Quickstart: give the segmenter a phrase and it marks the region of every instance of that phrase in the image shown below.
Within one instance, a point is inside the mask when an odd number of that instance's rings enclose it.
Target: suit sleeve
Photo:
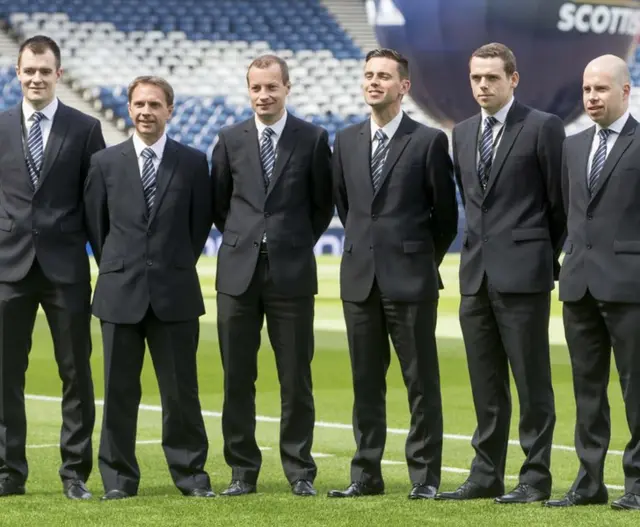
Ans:
[[[568,217],[569,210],[570,188],[569,174],[568,170],[567,161],[567,140],[563,141],[562,164],[562,192],[564,211],[566,216]]]
[[[562,153],[565,136],[565,130],[562,121],[556,116],[550,116],[540,128],[538,142],[538,158],[546,189],[548,209],[548,217],[551,241],[554,251],[554,277],[558,279],[560,268],[559,259],[566,236],[566,216],[563,195],[562,171],[563,163]]]
[[[106,187],[101,167],[99,163],[94,156],[91,161],[87,177],[84,184],[84,212],[88,238],[96,261],[100,265],[102,250],[110,229],[107,194]]]
[[[349,205],[346,186],[343,173],[343,170],[339,144],[341,134],[337,134],[335,139],[332,160],[332,175],[334,194],[338,215],[343,226],[346,226]]]
[[[97,152],[105,148],[105,144],[100,121],[96,120],[88,134],[84,149],[82,166],[83,182],[85,180],[89,170],[92,155]]]
[[[316,243],[320,237],[328,227],[333,215],[332,179],[331,172],[331,152],[328,141],[328,133],[324,129],[319,136],[314,147],[312,166],[312,225],[314,236],[314,243]]]
[[[453,168],[454,176],[463,206],[466,205],[464,192],[462,184],[462,180],[458,158],[457,152],[456,131],[455,127],[452,132],[452,144],[453,164]]]
[[[206,156],[202,156],[195,171],[193,181],[192,188],[190,212],[190,227],[192,244],[194,255],[197,260],[200,256],[208,238],[211,228],[213,219],[212,214],[213,205],[211,199],[211,184],[208,165]]]
[[[432,203],[431,220],[431,227],[434,243],[436,263],[440,265],[446,253],[457,234],[458,212],[452,163],[448,150],[448,140],[444,132],[439,131],[429,146],[426,162],[427,185],[430,203]]]
[[[224,230],[227,217],[229,212],[232,193],[233,193],[233,179],[230,166],[225,137],[220,132],[212,154],[211,183],[211,189],[210,193],[213,210],[213,222],[218,230],[222,233]]]

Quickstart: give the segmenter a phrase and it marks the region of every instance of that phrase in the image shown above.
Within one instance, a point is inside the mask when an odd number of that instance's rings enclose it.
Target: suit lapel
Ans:
[[[504,130],[496,154],[495,158],[492,163],[487,187],[484,193],[485,198],[490,192],[494,184],[498,177],[512,147],[523,126],[523,122],[526,114],[518,103],[515,100],[507,115],[504,126]]]
[[[161,162],[156,175],[156,192],[153,207],[149,216],[149,223],[152,223],[155,218],[167,189],[174,174],[178,163],[178,151],[176,143],[172,139],[168,138],[167,139]]]
[[[579,180],[578,185],[584,197],[585,202],[590,202],[590,193],[588,189],[588,173],[587,175],[589,157],[595,131],[595,126],[590,127],[592,128],[586,130],[582,134],[581,140],[578,146],[577,158],[580,164],[580,169],[578,172],[580,180]]]
[[[262,167],[260,159],[260,147],[258,137],[258,133],[254,118],[249,118],[245,123],[244,129],[245,139],[242,144],[246,146],[246,156],[249,167],[248,175],[252,178],[249,184],[250,188],[254,189],[256,197],[260,201],[264,199],[265,193],[264,179]]]
[[[297,119],[290,115],[288,115],[282,135],[278,141],[277,146],[277,152],[275,164],[273,172],[267,191],[267,198],[276,185],[296,145],[297,139],[296,131],[298,127]]]
[[[630,116],[624,126],[611,151],[607,157],[603,168],[595,187],[592,192],[590,202],[594,200],[605,184],[623,154],[634,140],[637,121]],[[585,182],[587,178],[585,169]]]
[[[411,136],[408,132],[408,126],[410,122],[410,119],[405,113],[402,118],[399,126],[391,141],[389,151],[383,167],[382,173],[377,191],[374,194],[374,196],[379,193],[389,175],[411,138]]]
[[[23,142],[22,113],[22,109],[21,102],[10,110],[8,115],[9,123],[9,127],[5,137],[7,137],[9,144],[9,150],[19,157],[20,160],[19,165],[23,176],[21,179],[31,190],[32,188],[31,181],[27,167],[25,154],[26,148]]]
[[[367,201],[371,201],[374,197],[370,166],[371,164],[371,128],[370,119],[363,122],[355,139],[356,140],[355,149],[353,153],[353,162],[357,168],[355,173],[362,174],[361,183],[362,188]]]
[[[124,158],[123,177],[128,177],[134,198],[139,203],[138,207],[144,210],[144,217],[148,219],[148,213],[142,185],[140,170],[132,138],[130,138],[123,144],[123,148],[121,154]]]
[[[59,102],[52,124],[44,154],[44,158],[37,189],[41,188],[44,180],[52,168],[58,156],[69,128],[70,122],[68,108],[64,103]]]
[[[477,150],[480,124],[481,122],[481,114],[478,114],[469,120],[463,131],[458,156],[458,161],[462,173],[468,172],[472,178],[471,184],[476,186],[482,195],[482,191],[478,174]]]

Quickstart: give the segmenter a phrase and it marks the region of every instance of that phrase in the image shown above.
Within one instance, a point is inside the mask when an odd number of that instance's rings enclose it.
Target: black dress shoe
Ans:
[[[424,484],[414,484],[413,487],[408,496],[409,499],[434,499],[437,493],[436,487],[430,485]]]
[[[613,501],[611,505],[612,509],[623,510],[640,510],[640,495],[631,493],[626,493],[625,495]]]
[[[211,488],[196,488],[189,491],[182,493],[188,497],[207,498],[211,498],[216,497],[216,495]]]
[[[70,481],[65,481],[63,485],[64,489],[64,495],[68,498],[74,500],[87,500],[92,498],[92,494],[90,492],[87,488],[84,482],[80,480],[68,480]]]
[[[548,500],[550,496],[550,492],[543,492],[528,484],[520,484],[514,489],[508,493],[495,499],[496,503],[504,504],[513,503],[529,503]]]
[[[368,484],[360,482],[352,482],[346,490],[343,491],[339,490],[330,490],[328,493],[328,497],[337,498],[349,498],[365,496],[380,495],[384,494],[384,486],[381,484]]]
[[[0,497],[16,495],[25,495],[25,488],[23,484],[18,484],[15,480],[8,478],[0,482]]]
[[[593,497],[586,497],[570,490],[562,499],[550,500],[546,501],[543,505],[546,507],[567,507],[588,505],[605,504],[608,502],[608,496],[606,491],[599,494]]]
[[[311,481],[303,479],[295,481],[292,487],[292,493],[297,496],[316,496],[317,493]]]
[[[440,500],[463,500],[482,499],[495,498],[502,495],[503,492],[496,489],[483,487],[479,484],[469,480],[466,480],[457,490],[450,492],[443,492],[436,495],[435,499]]]
[[[245,482],[241,480],[233,480],[228,487],[228,488],[221,492],[221,496],[238,496],[251,494],[256,492],[256,485]]]
[[[113,489],[105,493],[101,500],[103,501],[116,500],[125,499],[133,497],[133,495],[121,490],[117,489]]]

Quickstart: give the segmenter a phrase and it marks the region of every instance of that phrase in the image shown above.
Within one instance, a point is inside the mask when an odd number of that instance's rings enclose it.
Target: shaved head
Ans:
[[[590,118],[605,129],[621,117],[628,110],[630,89],[630,74],[626,61],[614,55],[603,55],[591,61],[585,69],[583,79],[583,101],[585,109]]]

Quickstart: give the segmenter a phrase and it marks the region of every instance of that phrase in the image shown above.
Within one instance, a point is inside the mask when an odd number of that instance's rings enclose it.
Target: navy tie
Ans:
[[[265,186],[265,190],[267,188],[272,177],[275,164],[275,151],[273,146],[273,142],[271,138],[275,133],[273,129],[267,126],[262,133],[260,147],[260,159],[263,170],[263,174]]]
[[[607,154],[607,140],[609,136],[613,131],[608,129],[602,129],[598,132],[599,138],[599,144],[593,157],[591,168],[588,179],[588,188],[590,193],[592,193],[598,181],[600,175],[604,166]]]
[[[143,168],[141,176],[144,196],[148,210],[151,211],[153,207],[154,203],[156,188],[156,171],[153,162],[156,153],[150,148],[146,147],[141,154],[144,159]]]
[[[376,131],[374,138],[377,140],[377,146],[375,151],[372,156],[371,163],[371,175],[374,192],[376,192],[380,186],[383,169],[389,147],[389,143],[387,141],[387,136],[381,128]]]
[[[30,179],[35,190],[37,186],[44,156],[44,145],[42,131],[40,123],[45,117],[43,113],[39,112],[35,112],[31,118],[32,122],[27,139],[27,147],[29,154],[27,163]]]
[[[479,147],[480,161],[478,167],[478,176],[483,190],[486,190],[490,174],[493,157],[493,126],[498,122],[496,118],[492,116],[487,116],[484,121],[484,128]]]

